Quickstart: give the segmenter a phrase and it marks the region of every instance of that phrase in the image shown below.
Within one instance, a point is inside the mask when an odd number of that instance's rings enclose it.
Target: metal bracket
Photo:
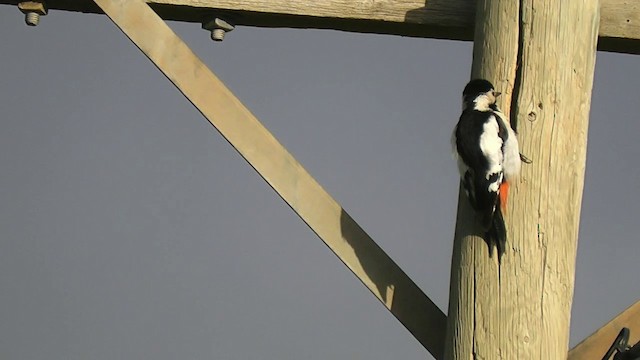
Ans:
[[[640,341],[631,348],[628,344],[630,332],[629,328],[623,327],[614,341],[605,355],[602,360],[609,360],[613,356],[613,360],[640,360]]]

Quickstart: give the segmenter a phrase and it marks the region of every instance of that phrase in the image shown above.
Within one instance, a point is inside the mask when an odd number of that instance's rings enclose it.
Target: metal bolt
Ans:
[[[233,30],[235,26],[224,20],[219,18],[215,18],[215,19],[208,22],[202,24],[202,28],[211,31],[211,39],[215,41],[222,41],[226,33]]]
[[[25,15],[25,21],[27,25],[32,26],[37,26],[39,22],[40,18],[40,16],[38,13],[34,12],[27,12]]]
[[[20,1],[18,5],[19,10],[25,14],[25,20],[26,24],[30,26],[34,26],[38,25],[41,15],[46,15],[48,11],[46,5],[43,1]]]
[[[224,40],[225,32],[226,34],[225,30],[221,29],[214,29],[211,33],[211,39],[215,41],[220,41]]]

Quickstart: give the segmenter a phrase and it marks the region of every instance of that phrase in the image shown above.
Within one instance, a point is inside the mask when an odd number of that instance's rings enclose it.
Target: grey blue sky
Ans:
[[[0,108],[0,359],[46,359],[50,360],[175,359],[424,359],[429,354],[364,287],[124,35],[105,16],[52,12],[35,28],[28,28],[16,7],[0,6]],[[213,43],[199,25],[171,23],[173,28],[335,198],[442,309],[446,309],[458,181],[449,146],[450,132],[458,118],[460,93],[469,76],[472,44],[468,43],[327,31],[238,28],[222,43]],[[640,56],[598,53],[589,136],[588,161],[580,237],[571,333],[571,346],[640,298],[638,270],[640,193],[638,93]]]

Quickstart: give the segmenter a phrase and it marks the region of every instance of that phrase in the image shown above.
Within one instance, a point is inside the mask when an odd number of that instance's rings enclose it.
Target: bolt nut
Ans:
[[[222,41],[226,33],[233,30],[235,26],[224,20],[219,18],[215,18],[215,19],[208,22],[202,24],[202,28],[211,31],[211,39],[215,41]]]
[[[39,21],[41,15],[46,15],[48,12],[47,7],[45,3],[40,1],[23,1],[18,3],[19,10],[25,14],[25,20],[26,24],[30,26],[34,26],[38,25]]]

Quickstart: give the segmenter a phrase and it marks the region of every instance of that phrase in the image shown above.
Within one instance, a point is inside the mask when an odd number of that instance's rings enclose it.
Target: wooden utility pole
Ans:
[[[492,0],[480,0],[477,10],[472,78],[486,77],[506,94],[501,105],[517,127],[522,152],[532,159],[533,164],[523,165],[522,178],[512,186],[506,218],[508,237],[507,251],[499,265],[495,255],[490,259],[485,242],[477,236],[478,231],[464,194],[460,197],[452,266],[447,340],[445,346],[445,359],[565,359],[567,355],[571,304],[573,293],[577,239],[586,159],[586,142],[591,93],[593,81],[600,6],[598,0],[556,1],[521,0],[517,2]]]

